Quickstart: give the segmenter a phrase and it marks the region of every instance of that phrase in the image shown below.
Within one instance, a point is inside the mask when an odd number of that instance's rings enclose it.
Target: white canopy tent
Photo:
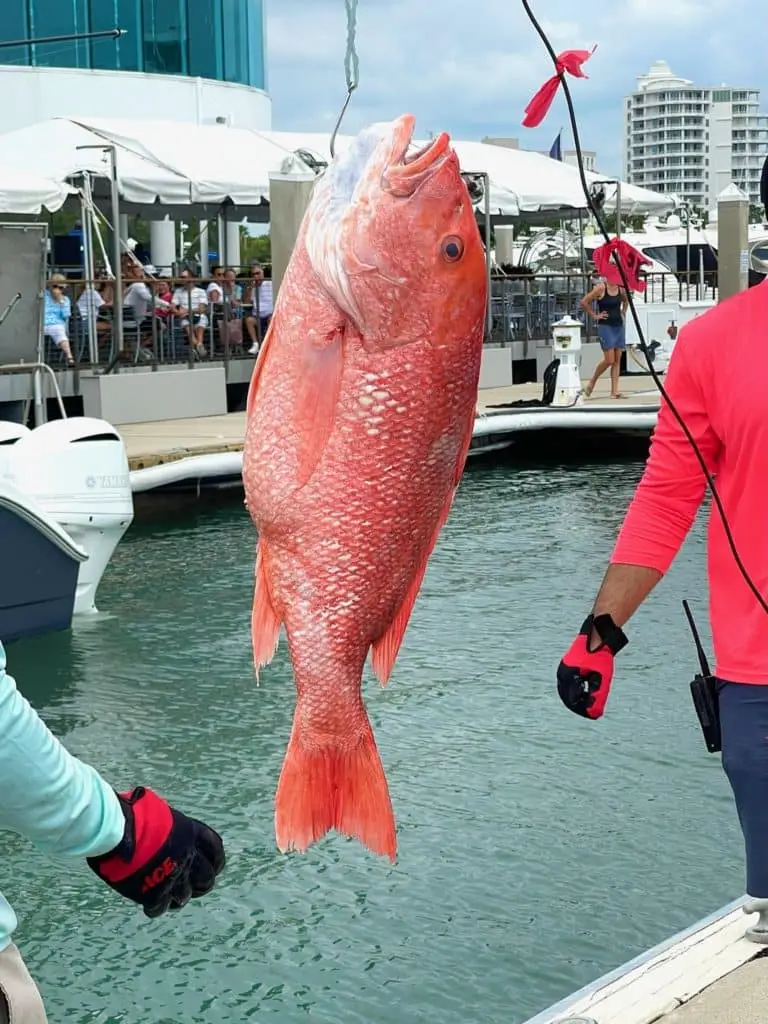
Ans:
[[[537,213],[567,214],[588,208],[576,167],[530,151],[513,149],[480,142],[452,140],[452,144],[458,155],[463,171],[488,174],[490,182],[490,207],[494,215],[514,216]],[[673,197],[621,181],[621,207],[624,215],[669,212],[676,206]],[[325,133],[309,133],[272,131],[260,133],[287,150],[303,150],[326,162],[330,159],[329,136]],[[615,208],[616,185],[604,185],[607,209]],[[337,151],[351,144],[352,136],[337,136]],[[605,180],[605,176],[587,171],[586,176],[588,183]],[[422,140],[414,144],[423,145],[428,140]]]
[[[77,191],[63,180],[56,180],[39,175],[30,170],[23,170],[6,164],[3,159],[3,154],[0,149],[0,215],[37,216],[45,210],[51,213],[59,211],[70,195]]]
[[[253,131],[226,127],[151,120],[54,118],[0,136],[0,159],[22,172],[32,168],[62,183],[84,172],[108,179],[111,173],[108,154],[104,150],[80,147],[115,146],[119,197],[127,204],[173,206],[231,203],[241,208],[259,207],[269,194],[269,170],[278,170],[288,153],[276,143]]]
[[[0,197],[7,174],[9,202],[33,212],[36,205],[50,209],[40,178],[52,179],[46,187],[54,204],[61,189],[65,201],[71,179],[84,171],[108,180],[110,175],[109,158],[104,150],[78,148],[84,146],[115,145],[119,197],[136,212],[148,212],[145,208],[176,207],[231,205],[241,217],[264,220],[269,194],[269,177],[290,154],[304,149],[326,163],[329,159],[329,133],[262,132],[216,125],[196,125],[162,120],[55,118],[0,136]],[[491,215],[514,216],[548,213],[566,216],[587,208],[577,169],[539,154],[477,142],[453,140],[463,171],[489,175]],[[674,207],[674,198],[622,182],[620,203],[625,214],[669,211]],[[615,186],[606,185],[606,207],[615,204]],[[31,177],[28,191],[18,189],[19,175]],[[340,135],[336,146],[340,150],[350,144],[352,136]],[[588,173],[591,182],[601,176]]]

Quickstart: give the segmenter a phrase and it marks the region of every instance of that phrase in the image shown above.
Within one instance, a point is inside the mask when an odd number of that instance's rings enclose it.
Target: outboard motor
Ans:
[[[128,461],[124,442],[113,426],[104,420],[87,417],[75,417],[51,421],[23,434],[9,449],[7,476],[19,490],[32,496],[41,508],[63,527],[73,540],[88,553],[88,560],[80,566],[74,615],[96,612],[95,597],[103,573],[118,544],[133,520],[134,510]]]
[[[4,477],[13,472],[11,467],[14,463],[13,456],[13,447],[19,439],[29,433],[29,428],[22,424],[10,421],[0,420],[0,478]]]

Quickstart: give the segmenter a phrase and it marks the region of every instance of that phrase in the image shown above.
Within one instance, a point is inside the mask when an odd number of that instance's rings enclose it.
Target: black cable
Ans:
[[[743,563],[733,538],[729,523],[718,492],[700,449],[681,415],[669,397],[653,365],[632,296],[621,258],[618,253],[613,253],[627,296],[634,323],[640,342],[639,346],[645,357],[654,382],[692,447],[705,476],[707,484],[719,513],[732,554],[740,573],[762,609],[768,614],[768,602],[760,592]],[[611,241],[602,216],[592,197],[586,178],[577,122],[565,71],[557,71],[567,104],[581,183],[589,209],[597,222],[601,232],[607,243]],[[546,34],[533,13],[527,0],[520,0],[527,15],[557,69],[557,56]]]

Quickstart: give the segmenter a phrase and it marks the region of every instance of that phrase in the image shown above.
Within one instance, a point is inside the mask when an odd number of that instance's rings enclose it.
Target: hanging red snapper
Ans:
[[[275,656],[281,625],[285,625],[297,693],[295,715],[275,799],[276,843],[281,850],[305,850],[332,828],[359,840],[374,853],[396,858],[396,829],[387,783],[361,695],[362,672],[370,649],[374,673],[384,685],[392,670],[432,551],[448,515],[463,469],[473,428],[486,310],[485,256],[469,195],[445,132],[419,153],[408,154],[415,120],[407,114],[391,124],[361,133],[346,152],[337,156],[315,186],[249,387],[243,473],[247,507],[258,532],[252,634],[256,671]]]

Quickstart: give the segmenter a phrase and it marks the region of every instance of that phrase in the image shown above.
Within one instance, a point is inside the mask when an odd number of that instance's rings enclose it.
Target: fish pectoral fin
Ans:
[[[455,492],[455,487],[451,492],[440,514],[436,527],[428,545],[424,549],[422,558],[414,573],[405,596],[386,631],[371,646],[371,662],[373,670],[383,687],[388,681],[398,654],[418,595],[426,572],[428,561],[435,546],[439,535],[448,517]]]
[[[307,345],[302,373],[297,385],[296,404],[296,418],[299,429],[298,482],[300,488],[308,482],[318,465],[335,423],[344,365],[343,328],[339,327],[320,345]]]
[[[255,575],[255,587],[251,626],[253,651],[257,682],[260,668],[270,663],[276,652],[282,623],[274,608],[268,584],[264,542],[260,538],[257,547]]]

